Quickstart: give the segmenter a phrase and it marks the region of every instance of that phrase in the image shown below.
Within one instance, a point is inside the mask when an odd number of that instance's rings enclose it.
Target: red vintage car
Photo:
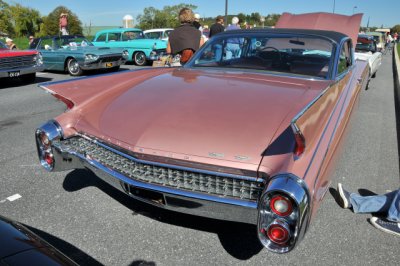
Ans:
[[[27,51],[15,50],[9,50],[0,40],[0,78],[20,78],[23,82],[30,83],[34,82],[36,77],[36,72],[44,70],[43,62],[41,54],[36,51],[32,51],[28,50]]]
[[[262,29],[227,31],[212,37],[184,67],[146,69],[69,81],[43,84],[41,87],[65,103],[69,110],[36,129],[36,138],[39,158],[43,167],[49,171],[59,171],[82,168],[88,168],[114,187],[141,201],[174,211],[225,220],[256,224],[260,241],[269,250],[280,253],[291,251],[302,238],[331,183],[330,171],[337,156],[360,92],[366,86],[369,73],[366,61],[355,61],[353,41],[357,38],[361,15],[347,16],[318,13],[301,15],[283,14],[275,29]]]

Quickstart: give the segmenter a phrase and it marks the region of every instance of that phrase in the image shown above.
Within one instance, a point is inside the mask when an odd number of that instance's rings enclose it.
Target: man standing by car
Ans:
[[[209,38],[210,38],[214,35],[218,33],[223,32],[225,29],[223,25],[224,18],[220,15],[216,17],[216,21],[215,23],[211,25],[209,34]]]

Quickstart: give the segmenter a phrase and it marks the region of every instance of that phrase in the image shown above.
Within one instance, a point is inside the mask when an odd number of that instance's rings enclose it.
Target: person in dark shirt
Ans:
[[[179,54],[181,57],[180,61],[182,65],[187,62],[193,54],[196,51],[203,45],[204,41],[199,30],[195,28],[192,24],[194,20],[194,15],[191,9],[187,8],[182,8],[179,13],[179,18],[181,25],[172,31],[169,36],[167,47],[167,53],[174,55]]]
[[[214,35],[218,33],[223,32],[225,29],[223,25],[224,19],[222,16],[217,16],[216,19],[216,23],[215,23],[210,27],[209,38],[210,38]]]
[[[224,20],[223,16],[220,16],[220,15],[216,17],[216,21],[215,23],[211,25],[209,33],[209,38],[225,30],[224,25],[223,27]],[[220,44],[216,44],[213,46],[215,57],[215,59],[218,61],[222,59],[222,45]]]

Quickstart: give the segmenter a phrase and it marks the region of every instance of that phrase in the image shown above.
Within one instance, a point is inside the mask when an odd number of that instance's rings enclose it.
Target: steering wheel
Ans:
[[[276,58],[273,58],[273,62],[274,61],[278,60],[278,64],[279,66],[282,62],[282,55],[280,51],[276,48],[271,46],[268,46],[261,48],[260,51],[272,51],[277,53],[277,57],[276,60],[274,60]]]

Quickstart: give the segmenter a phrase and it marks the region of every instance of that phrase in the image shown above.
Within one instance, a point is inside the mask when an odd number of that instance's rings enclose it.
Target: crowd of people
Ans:
[[[185,64],[190,58],[205,42],[206,38],[210,38],[221,32],[230,30],[241,29],[240,22],[238,17],[233,17],[230,24],[225,28],[224,23],[224,18],[220,15],[216,17],[215,22],[209,29],[207,25],[201,25],[200,20],[200,14],[194,14],[192,10],[188,8],[182,8],[179,13],[179,20],[181,25],[170,33],[167,48],[167,53],[173,56],[179,56],[181,65]],[[228,59],[238,55],[240,47],[240,39],[231,39],[226,48],[226,55]],[[216,47],[216,57],[220,58],[222,54],[222,47]]]

